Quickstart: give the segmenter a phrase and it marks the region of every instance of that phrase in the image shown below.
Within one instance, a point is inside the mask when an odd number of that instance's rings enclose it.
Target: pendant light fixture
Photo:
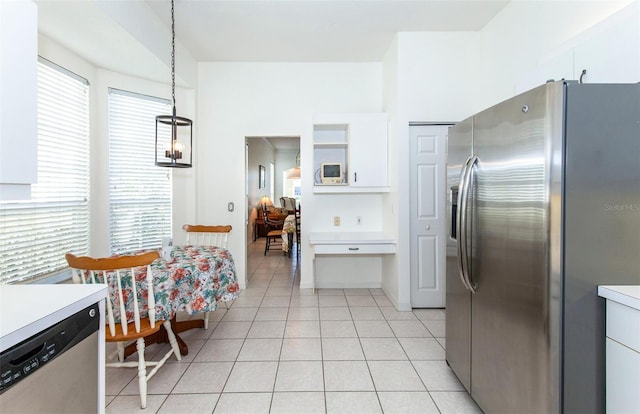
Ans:
[[[299,150],[296,156],[296,166],[288,170],[287,169],[287,174],[286,178],[289,179],[299,179],[301,178],[300,165],[300,152]]]
[[[192,167],[192,145],[193,141],[192,128],[192,120],[182,117],[176,115],[175,82],[175,29],[174,0],[171,0],[171,21],[172,41],[171,64],[172,86],[172,102],[173,106],[172,115],[156,115],[155,166],[182,168],[188,168]]]

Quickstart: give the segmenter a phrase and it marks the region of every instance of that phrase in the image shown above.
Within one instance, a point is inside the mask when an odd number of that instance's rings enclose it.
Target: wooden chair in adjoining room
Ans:
[[[287,210],[288,214],[294,214],[296,203],[296,202],[295,198],[289,197],[280,197],[280,201],[281,207]]]
[[[301,248],[301,206],[298,204],[296,204],[295,211],[295,225],[296,243],[296,247],[297,251],[296,252],[297,256],[300,256]]]
[[[212,226],[208,225],[192,225],[186,224],[182,227],[186,234],[186,244],[214,246],[226,249],[228,241],[228,236],[232,229],[232,225],[216,225]]]
[[[266,236],[265,250],[264,253],[265,257],[270,248],[272,243],[274,243],[279,246],[280,250],[282,249],[282,231],[284,223],[284,220],[276,220],[269,218],[267,207],[264,204],[262,207],[262,211],[264,223],[264,232]]]
[[[181,360],[179,348],[169,320],[156,319],[156,307],[152,272],[150,264],[160,256],[156,251],[140,255],[103,258],[81,257],[68,253],[65,257],[71,269],[74,283],[106,283],[109,290],[109,296],[106,301],[106,317],[107,327],[105,336],[106,342],[117,342],[117,350],[108,357],[109,361],[117,355],[119,362],[108,362],[107,367],[137,367],[141,406],[146,409],[147,399],[147,383],[158,371],[173,353],[177,360]],[[146,361],[144,337],[156,333],[162,325],[165,329],[170,343],[170,350],[158,361]],[[124,362],[124,344],[129,341],[136,341],[138,362]],[[146,281],[147,295],[143,295],[140,291],[142,283],[135,283],[140,276]],[[146,367],[154,367],[148,373]],[[123,319],[120,315],[127,315]]]
[[[228,236],[232,229],[232,225],[192,225],[186,224],[182,227],[186,234],[186,244],[199,245],[214,246],[227,249],[228,240]],[[208,329],[209,312],[204,312],[204,330]],[[224,302],[226,309],[230,309],[228,303]]]

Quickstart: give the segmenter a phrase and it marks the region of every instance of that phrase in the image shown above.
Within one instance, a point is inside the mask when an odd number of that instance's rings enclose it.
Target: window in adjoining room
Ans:
[[[155,166],[155,116],[161,114],[170,114],[172,110],[170,100],[109,88],[109,164],[110,250],[112,254],[132,253],[138,250],[161,248],[163,237],[171,237],[172,196],[171,169]]]
[[[42,278],[51,281],[64,278],[68,266],[64,256],[68,251],[78,255],[87,255],[89,246],[89,84],[87,80],[43,58],[39,58],[37,88],[37,183],[31,185],[31,200],[6,200],[0,202],[0,283],[12,283]]]

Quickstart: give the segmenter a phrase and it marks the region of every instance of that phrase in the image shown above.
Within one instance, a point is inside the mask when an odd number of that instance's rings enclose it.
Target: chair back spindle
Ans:
[[[186,244],[214,246],[227,249],[229,232],[233,229],[231,225],[217,225],[213,226],[203,225],[186,225],[182,226],[186,233]]]

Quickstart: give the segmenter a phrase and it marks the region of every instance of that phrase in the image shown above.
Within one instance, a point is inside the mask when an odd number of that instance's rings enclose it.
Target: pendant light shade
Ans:
[[[172,105],[173,103],[172,115],[156,115],[155,147],[155,166],[181,168],[188,168],[192,167],[192,148],[193,140],[192,127],[193,123],[190,119],[176,115],[175,82],[175,29],[174,0],[171,0],[172,37],[171,67],[172,83]]]
[[[300,165],[300,152],[299,150],[296,156],[296,166],[288,170],[287,171],[286,179],[299,179],[301,178]]]
[[[301,167],[297,166],[287,170],[287,173],[286,178],[289,179],[300,179],[301,177],[300,168]]]

